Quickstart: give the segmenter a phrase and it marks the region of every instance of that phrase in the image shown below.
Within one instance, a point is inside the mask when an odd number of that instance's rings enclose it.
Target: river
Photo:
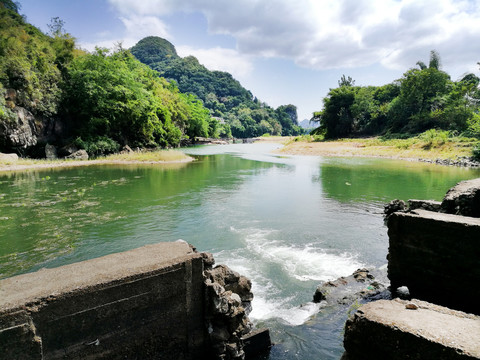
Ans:
[[[205,146],[183,150],[198,159],[193,163],[165,165],[108,165],[9,173],[0,173],[0,278],[37,270],[43,267],[54,267],[162,241],[186,240],[199,250],[212,252],[217,262],[226,264],[252,280],[255,298],[250,318],[259,326],[268,326],[275,344],[268,359],[339,359],[342,353],[342,328],[349,309],[344,307],[321,307],[311,302],[315,289],[320,282],[348,275],[360,267],[383,267],[386,263],[388,240],[382,214],[384,204],[393,199],[430,199],[441,200],[447,190],[461,180],[480,177],[480,170],[384,159],[281,156],[269,154],[278,144],[261,143],[221,146]]]

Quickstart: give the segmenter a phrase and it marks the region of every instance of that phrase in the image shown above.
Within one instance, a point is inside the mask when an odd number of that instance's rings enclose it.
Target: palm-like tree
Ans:
[[[439,70],[441,65],[440,56],[437,51],[433,50],[431,50],[430,55],[430,59],[428,68],[433,68],[437,70]],[[427,69],[427,67],[425,63],[421,61],[419,61],[415,64],[418,65],[421,70],[423,70]]]

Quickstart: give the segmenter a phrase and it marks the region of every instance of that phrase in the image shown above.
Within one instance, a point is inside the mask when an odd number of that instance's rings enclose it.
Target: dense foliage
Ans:
[[[61,93],[59,86],[62,79],[61,69],[58,65],[61,61],[65,66],[71,57],[61,58],[65,51],[72,53],[74,40],[68,34],[48,36],[33,26],[25,22],[22,16],[17,13],[18,5],[8,0],[1,0],[0,5],[0,91],[3,95],[10,88],[16,91],[10,97],[15,99],[4,103],[4,95],[0,106],[0,121],[5,121],[13,118],[12,109],[15,105],[26,107],[36,115],[49,116],[56,114],[58,109]]]
[[[221,129],[218,119],[213,118],[200,100],[194,95],[181,93],[174,82],[168,82],[156,72],[133,57],[129,51],[118,47],[112,52],[102,48],[90,53],[75,49],[75,39],[63,30],[63,20],[54,18],[49,26],[49,34],[45,34],[27,22],[18,12],[18,5],[10,0],[0,0],[0,125],[16,121],[15,107],[27,108],[38,120],[50,118],[59,120],[67,130],[68,139],[61,139],[66,143],[71,142],[95,155],[118,151],[122,145],[164,147],[176,146],[183,138],[231,136],[229,129]]]
[[[140,40],[131,50],[137,59],[146,64],[166,78],[175,81],[182,92],[195,94],[209,110],[212,116],[219,119],[219,130],[221,134],[231,134],[236,137],[251,137],[258,136],[268,133],[274,135],[297,135],[303,133],[303,129],[298,126],[296,107],[292,105],[279,106],[276,110],[256,98],[228,73],[219,71],[211,71],[199,63],[195,57],[191,56],[183,58],[178,56],[173,45],[164,39],[152,36]]]
[[[366,87],[354,86],[354,81],[350,78],[343,77],[339,82],[339,88],[331,89],[324,99],[324,107],[322,111],[314,113],[314,119],[320,122],[320,127],[313,132],[317,134],[323,133],[327,138],[333,138],[368,135],[387,134],[417,134],[430,129],[439,129],[453,131],[471,136],[480,137],[480,122],[479,107],[480,101],[479,78],[473,74],[465,75],[460,81],[452,81],[447,73],[440,70],[440,58],[436,52],[432,51],[428,68],[423,62],[417,62],[418,68],[413,68],[404,73],[403,77],[393,83],[378,87],[370,86]]]
[[[65,82],[63,104],[65,108],[65,113],[77,123],[77,134],[83,138],[95,141],[98,136],[110,138],[118,143],[136,146],[173,146],[178,145],[182,137],[215,136],[210,125],[214,121],[199,101],[190,95],[181,94],[174,85],[159,77],[157,73],[134,58],[129,51],[119,48],[110,56],[105,49],[99,49],[93,53],[80,56],[74,59],[68,70],[68,76]]]

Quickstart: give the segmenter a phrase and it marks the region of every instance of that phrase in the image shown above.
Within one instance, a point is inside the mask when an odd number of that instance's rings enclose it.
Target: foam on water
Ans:
[[[252,290],[254,294],[252,305],[252,312],[248,315],[253,322],[263,321],[275,318],[289,325],[294,326],[302,325],[320,310],[321,305],[310,302],[302,303],[291,295],[292,289],[288,290],[282,280],[271,278],[271,268],[280,268],[282,273],[275,275],[279,278],[285,277],[290,278],[289,283],[300,284],[306,281],[313,281],[329,280],[348,275],[363,265],[352,256],[347,254],[334,254],[311,244],[303,246],[286,244],[285,241],[275,240],[276,231],[270,230],[249,228],[243,229],[237,229],[231,226],[230,231],[242,234],[245,240],[246,247],[233,250],[224,250],[213,255],[218,263],[224,263],[239,273],[248,277],[252,282]],[[311,297],[316,287],[313,283],[311,291]]]
[[[306,281],[310,280],[323,281],[331,280],[342,276],[350,274],[363,265],[353,256],[346,253],[339,254],[331,253],[311,243],[303,246],[288,244],[283,241],[267,239],[267,236],[275,232],[272,230],[257,230],[250,233],[246,238],[247,248],[254,253],[259,255],[264,261],[281,265],[286,273],[301,281]]]

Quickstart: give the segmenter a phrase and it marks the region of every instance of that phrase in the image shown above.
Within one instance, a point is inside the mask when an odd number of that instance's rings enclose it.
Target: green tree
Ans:
[[[450,81],[449,75],[433,67],[429,67],[422,70],[416,69],[408,70],[400,81],[400,93],[397,99],[391,103],[388,116],[390,130],[394,132],[422,132],[430,128],[438,126],[443,128],[442,124],[435,122],[435,118],[430,117],[431,112],[442,106],[442,97],[448,93]]]
[[[68,79],[64,88],[64,106],[67,116],[73,120],[78,135],[87,140],[100,136],[109,138],[121,144],[129,144],[135,146],[174,146],[179,143],[181,136],[181,130],[173,124],[171,113],[156,94],[164,86],[155,72],[139,62],[127,51],[121,50],[108,57],[106,49],[97,49],[94,53],[81,56],[73,60],[68,69]]]
[[[324,108],[322,111],[314,113],[314,121],[320,122],[320,130],[325,132],[326,138],[333,138],[346,137],[352,134],[353,130],[354,120],[351,107],[354,103],[355,99],[356,88],[349,86],[342,86],[338,88],[331,89],[327,95],[323,100]]]
[[[9,0],[0,0],[0,8],[2,8],[16,12],[18,14],[21,7],[20,3]]]
[[[35,114],[48,117],[57,113],[60,96],[60,85],[62,81],[56,50],[52,45],[52,39],[33,26],[26,23],[22,16],[18,14],[18,6],[10,1],[2,1],[0,8],[0,81],[5,89],[12,89],[16,91],[15,105],[23,107]]]

